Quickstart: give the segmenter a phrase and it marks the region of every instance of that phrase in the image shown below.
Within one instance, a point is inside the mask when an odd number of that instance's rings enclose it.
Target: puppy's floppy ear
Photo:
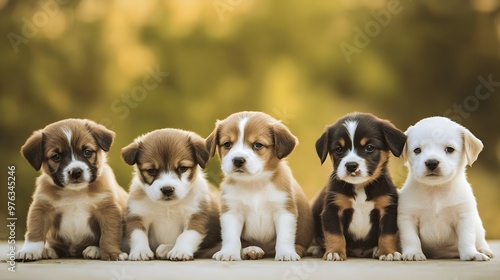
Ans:
[[[408,158],[408,143],[406,142],[401,153],[400,157],[403,162],[407,162]],[[408,140],[408,136],[409,132],[412,127],[413,126],[409,126],[407,130],[404,133],[406,137],[407,141]]]
[[[399,157],[403,151],[406,141],[407,138],[405,134],[394,126],[393,124],[387,121],[383,121],[381,129],[384,136],[384,138],[389,148],[393,154],[394,156]]]
[[[36,171],[40,170],[42,164],[43,158],[43,135],[42,130],[38,130],[33,133],[27,140],[21,148],[21,153],[30,164]]]
[[[189,140],[191,147],[193,153],[197,162],[200,166],[200,167],[204,169],[209,158],[209,153],[206,146],[206,140],[197,135],[193,134],[192,133],[189,139]]]
[[[212,133],[206,138],[206,149],[208,150],[209,154],[209,158],[211,158],[215,155],[216,149],[219,139],[220,126],[220,122],[218,119],[216,122],[216,126]]]
[[[464,146],[464,150],[466,157],[468,165],[472,166],[472,165],[477,159],[479,154],[482,150],[484,146],[481,140],[480,140],[471,133],[467,128],[463,128],[463,134],[462,132]]]
[[[88,129],[89,128],[90,132],[96,141],[99,147],[106,152],[108,152],[109,151],[115,136],[115,133],[104,126],[96,123],[92,121],[88,121],[87,124]]]
[[[280,122],[275,122],[273,125],[273,131],[275,151],[276,157],[280,159],[284,158],[290,154],[298,143],[298,139],[294,136],[286,126]]]
[[[323,164],[328,154],[329,139],[328,138],[329,129],[328,127],[325,131],[315,143],[316,151],[321,161],[321,164]]]
[[[130,165],[134,165],[137,161],[138,151],[139,153],[140,143],[135,141],[134,142],[123,148],[122,147],[121,154],[123,159],[126,163]]]

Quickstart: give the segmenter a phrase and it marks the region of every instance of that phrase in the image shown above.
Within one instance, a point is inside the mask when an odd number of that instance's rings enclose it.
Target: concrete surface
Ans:
[[[465,262],[457,260],[430,260],[423,262],[386,262],[370,259],[357,259],[351,258],[343,262],[326,262],[318,259],[306,258],[298,262],[276,262],[270,259],[256,261],[220,262],[205,259],[186,262],[153,261],[143,262],[107,262],[96,260],[66,259],[48,260],[26,263],[16,263],[15,272],[8,271],[8,264],[4,260],[0,265],[0,279],[21,279],[25,280],[58,279],[70,280],[89,279],[117,280],[188,279],[230,279],[241,280],[245,279],[260,280],[266,279],[293,280],[320,279],[368,279],[372,280],[381,279],[420,279],[429,280],[433,279],[448,280],[473,279],[500,279],[500,240],[489,242],[497,257],[487,262]],[[8,249],[6,242],[0,242],[0,249],[2,255],[1,259],[5,260]]]

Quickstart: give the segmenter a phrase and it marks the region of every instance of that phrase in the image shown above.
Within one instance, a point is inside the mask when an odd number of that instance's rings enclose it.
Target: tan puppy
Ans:
[[[205,140],[195,133],[174,129],[156,130],[138,138],[122,150],[123,159],[130,165],[135,165],[135,172],[130,189],[130,198],[128,202],[127,233],[131,248],[129,260],[149,260],[154,258],[181,261],[193,260],[194,256],[199,257],[207,256],[203,252],[216,245],[220,245],[219,206],[217,196],[213,194],[201,168],[204,168],[209,156],[205,146]]]
[[[17,259],[32,261],[44,258],[75,257],[109,260],[126,260],[127,254],[120,251],[120,245],[124,212],[126,208],[127,193],[117,184],[112,170],[106,162],[106,153],[110,148],[115,134],[103,126],[89,120],[67,119],[49,125],[43,129],[34,132],[21,149],[22,154],[36,170],[42,170],[36,182],[36,188],[28,214],[27,229],[23,249],[17,252]]]
[[[282,123],[261,112],[239,112],[221,121],[217,121],[215,129],[207,139],[207,146],[212,157],[218,149],[225,178],[222,184],[222,209],[221,220],[223,248],[212,257],[217,260],[228,261],[246,259],[261,259],[266,253],[275,255],[275,260],[288,261],[298,260],[303,256],[313,237],[313,227],[312,214],[306,197],[283,158],[289,155],[297,144],[297,139]],[[242,250],[242,241],[246,247]]]

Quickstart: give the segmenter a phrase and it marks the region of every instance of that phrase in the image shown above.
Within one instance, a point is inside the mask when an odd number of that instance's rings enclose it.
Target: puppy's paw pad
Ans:
[[[148,248],[142,248],[144,249],[135,250],[131,251],[129,255],[128,259],[132,261],[146,261],[154,259],[154,253]]]
[[[323,250],[321,246],[310,246],[307,251],[308,255],[311,255],[313,257],[318,258],[322,256],[323,254]]]
[[[414,253],[404,253],[402,256],[403,260],[408,261],[423,261],[427,260],[426,256],[421,252],[416,252]]]
[[[174,245],[170,244],[161,244],[156,250],[156,257],[159,259],[168,259],[168,255],[171,250],[173,249]]]
[[[466,261],[489,261],[490,259],[491,258],[482,253],[476,252],[478,253],[473,253],[461,255],[460,258],[461,260]]]
[[[289,251],[291,252],[277,252],[275,258],[276,261],[298,261],[301,259],[299,255],[294,251]]]
[[[398,261],[402,260],[402,255],[398,252],[393,252],[395,253],[390,253],[386,255],[383,255],[379,256],[379,260],[384,261]]]
[[[260,247],[254,246],[250,246],[243,249],[242,252],[243,259],[248,260],[248,259],[253,260],[257,260],[263,258],[263,257],[265,253]]]
[[[346,255],[344,254],[340,254],[336,252],[326,252],[323,257],[324,260],[329,261],[342,261],[346,260]]]
[[[240,252],[239,251],[235,252],[224,251],[220,251],[216,253],[215,253],[212,258],[218,261],[237,261],[241,260]]]
[[[42,257],[43,251],[40,252],[35,250],[26,250],[25,249],[18,251],[16,254],[16,258],[17,260],[26,261],[35,261],[41,259],[42,259]]]
[[[99,247],[95,246],[88,246],[83,252],[82,254],[85,259],[97,259],[101,258],[101,251]]]
[[[50,248],[44,248],[43,252],[42,253],[42,258],[45,259],[57,259],[58,257],[58,256],[54,249]]]
[[[495,255],[494,254],[490,249],[486,248],[482,249],[477,250],[481,253],[482,253],[491,258],[494,258]]]
[[[174,248],[168,253],[167,257],[169,260],[176,261],[190,261],[194,260],[194,257],[192,252],[186,252],[182,250],[179,250]]]

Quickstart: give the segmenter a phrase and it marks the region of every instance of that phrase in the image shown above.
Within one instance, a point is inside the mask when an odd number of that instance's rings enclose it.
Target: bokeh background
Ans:
[[[0,0],[0,112],[1,198],[0,219],[7,221],[7,167],[15,164],[17,183],[16,193],[17,239],[22,239],[26,217],[37,174],[19,154],[20,147],[32,132],[58,120],[71,117],[92,119],[112,129],[118,134],[108,158],[120,184],[127,190],[132,169],[120,159],[120,150],[139,135],[158,128],[171,127],[193,130],[205,138],[213,130],[215,121],[240,110],[260,110],[282,120],[300,140],[300,144],[289,158],[290,165],[309,198],[313,198],[327,180],[332,165],[321,166],[313,145],[325,127],[350,111],[366,111],[391,120],[402,131],[422,118],[435,115],[445,115],[465,125],[484,142],[485,148],[468,174],[489,239],[500,239],[500,60],[500,3],[496,0],[445,1],[349,0],[338,1],[172,0],[159,1],[99,0],[49,0],[27,1]],[[407,171],[399,159],[393,158],[391,162],[393,176],[399,187],[404,181]],[[207,170],[208,177],[215,185],[221,182],[218,159],[212,159]],[[0,239],[7,238],[6,226],[0,226]]]

